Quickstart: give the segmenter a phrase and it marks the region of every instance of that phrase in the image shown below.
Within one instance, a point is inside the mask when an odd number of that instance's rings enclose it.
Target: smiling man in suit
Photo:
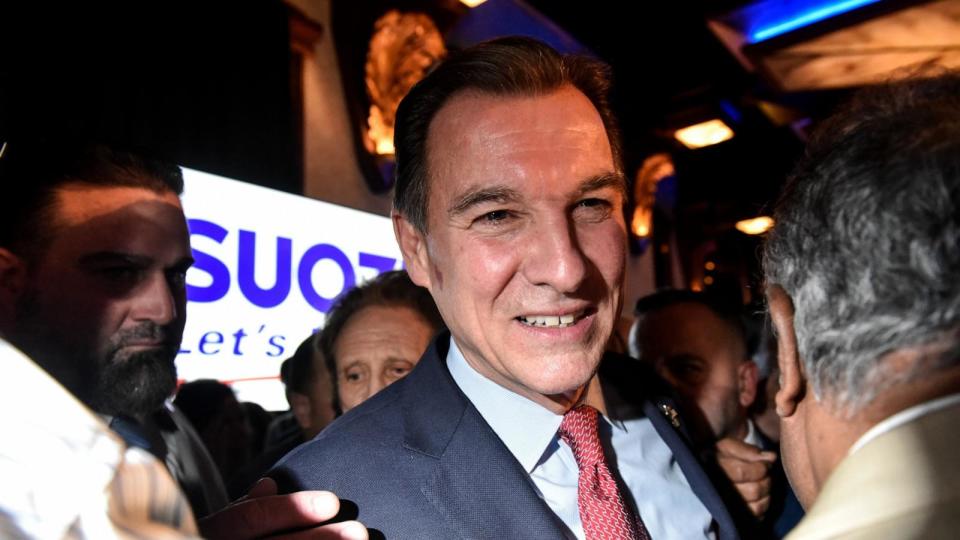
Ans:
[[[444,62],[412,90],[400,105],[396,129],[397,179],[393,221],[410,278],[431,291],[449,332],[440,333],[411,373],[341,418],[313,441],[291,454],[274,473],[290,489],[330,489],[356,504],[361,521],[391,538],[737,538],[737,531],[726,508],[689,448],[671,403],[661,398],[662,381],[633,360],[603,353],[621,311],[626,252],[625,184],[616,129],[606,98],[606,67],[590,59],[562,56],[544,44],[525,38],[503,38],[462,51]]]

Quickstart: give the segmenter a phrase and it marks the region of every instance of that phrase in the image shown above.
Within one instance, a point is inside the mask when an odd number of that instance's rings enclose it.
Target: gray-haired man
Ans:
[[[791,180],[774,216],[777,224],[764,249],[769,307],[778,337],[782,384],[775,403],[782,422],[782,450],[789,477],[808,514],[790,538],[955,538],[960,526],[960,468],[956,457],[960,441],[960,239],[960,75],[950,74],[931,79],[906,81],[868,91],[823,126]]]

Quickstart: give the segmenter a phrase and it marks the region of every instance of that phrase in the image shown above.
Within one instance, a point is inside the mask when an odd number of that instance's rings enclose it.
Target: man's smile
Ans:
[[[577,311],[555,314],[536,314],[522,315],[515,318],[519,322],[528,326],[554,328],[564,328],[572,326],[587,316],[589,310],[582,309]]]

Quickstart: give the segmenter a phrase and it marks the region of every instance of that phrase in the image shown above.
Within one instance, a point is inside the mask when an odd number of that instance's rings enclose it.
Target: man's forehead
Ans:
[[[70,184],[56,192],[50,234],[50,242],[45,255],[56,260],[71,261],[84,258],[92,253],[118,253],[141,256],[167,263],[190,256],[189,236],[183,211],[178,198],[173,192],[156,192],[149,189],[134,187],[105,187]]]
[[[125,208],[141,203],[158,203],[174,206],[182,215],[182,207],[178,196],[171,191],[159,192],[146,188],[127,186],[94,186],[77,182],[66,184],[56,190],[54,204],[56,223],[60,226],[69,226],[89,221],[98,217],[113,214]]]
[[[532,94],[496,94],[474,90],[464,90],[450,97],[436,113],[430,123],[428,131],[428,142],[439,150],[459,147],[465,144],[514,144],[517,138],[512,135],[537,131],[560,140],[566,134],[575,138],[587,133],[604,140],[608,137],[601,116],[593,104],[580,90],[571,85],[565,85],[544,93]]]
[[[641,327],[641,336],[645,337],[648,343],[663,346],[687,346],[693,341],[698,341],[701,336],[719,325],[719,319],[710,309],[703,305],[695,302],[679,302],[652,310],[644,315]]]
[[[584,185],[596,184],[598,178],[614,177],[620,181],[611,183],[621,190],[625,190],[625,183],[612,155],[608,134],[598,111],[583,93],[570,84],[544,94],[530,95],[519,94],[499,95],[469,90],[457,94],[450,98],[434,117],[429,128],[427,150],[429,182],[442,182],[448,196],[457,199],[475,192],[495,190],[504,179],[524,180],[519,183],[512,183],[513,195],[522,184],[534,187],[543,179],[550,188],[547,193],[561,198],[586,189],[579,185],[569,185],[559,191],[549,172],[561,167],[582,176],[574,180]],[[442,187],[434,183],[431,188]]]

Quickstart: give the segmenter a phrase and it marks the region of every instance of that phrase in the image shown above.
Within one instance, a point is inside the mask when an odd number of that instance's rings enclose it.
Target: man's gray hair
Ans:
[[[850,105],[821,126],[789,181],[774,213],[775,225],[764,247],[764,269],[768,284],[780,284],[793,301],[798,351],[817,397],[853,414],[886,389],[960,363],[960,73],[953,72],[930,78],[915,78],[872,88],[859,94]],[[894,369],[883,357],[897,349],[933,345],[939,352],[907,367]]]

